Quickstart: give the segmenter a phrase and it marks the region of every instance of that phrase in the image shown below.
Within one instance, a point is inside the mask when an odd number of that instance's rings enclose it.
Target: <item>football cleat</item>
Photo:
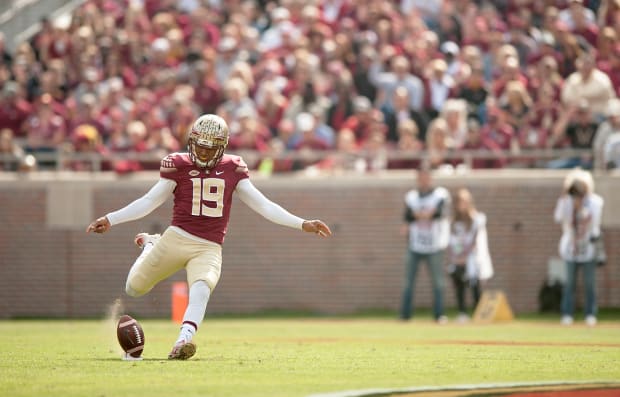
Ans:
[[[182,340],[177,342],[168,356],[168,360],[186,360],[190,358],[195,354],[196,350],[196,345],[192,342],[186,342]]]
[[[158,241],[161,236],[160,234],[149,234],[144,232],[136,235],[134,239],[134,243],[139,247],[142,248],[147,244],[149,243],[154,244]]]

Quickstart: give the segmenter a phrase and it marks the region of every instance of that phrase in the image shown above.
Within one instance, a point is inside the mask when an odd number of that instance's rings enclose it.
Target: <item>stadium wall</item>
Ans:
[[[379,309],[398,310],[404,267],[405,240],[401,232],[404,193],[414,186],[414,172],[407,171],[359,175],[253,177],[254,182],[267,196],[302,217],[323,219],[333,228],[334,236],[330,239],[321,239],[270,223],[236,200],[224,249],[223,273],[209,306],[208,313],[249,313],[269,310],[304,311],[332,314],[342,314]],[[123,295],[126,274],[138,251],[132,239],[138,231],[161,232],[168,224],[172,206],[171,200],[144,219],[117,226],[105,235],[85,234],[85,228],[92,218],[122,206],[146,192],[156,179],[158,174],[144,173],[121,177],[112,174],[37,173],[33,174],[0,174],[0,317],[101,317],[116,298],[122,297],[127,311],[142,316],[165,317],[170,315],[172,281],[184,280],[184,272],[159,285],[148,295],[135,299]],[[539,291],[548,274],[548,263],[556,256],[560,229],[552,220],[552,214],[565,172],[543,170],[496,170],[454,175],[436,175],[436,181],[452,190],[466,186],[473,192],[478,208],[487,214],[490,246],[496,274],[486,288],[503,289],[516,313],[537,311]],[[620,245],[612,243],[620,240],[620,175],[596,176],[597,189],[606,199],[604,228],[609,257],[608,265],[598,271],[599,307],[620,307]],[[416,307],[429,307],[432,301],[426,269],[422,268],[417,282]],[[453,291],[448,282],[446,301],[449,308],[454,306]]]

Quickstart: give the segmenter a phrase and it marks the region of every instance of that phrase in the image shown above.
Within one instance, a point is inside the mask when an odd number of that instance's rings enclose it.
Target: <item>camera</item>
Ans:
[[[568,190],[568,194],[572,196],[574,196],[583,197],[585,194],[585,190],[584,192],[583,186],[577,183],[573,183],[569,188]]]

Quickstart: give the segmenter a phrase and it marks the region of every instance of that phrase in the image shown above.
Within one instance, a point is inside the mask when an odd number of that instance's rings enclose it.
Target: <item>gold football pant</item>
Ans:
[[[140,296],[147,293],[161,281],[171,276],[185,267],[187,275],[187,281],[190,286],[200,279],[207,283],[212,292],[220,278],[222,258],[222,247],[218,244],[204,240],[198,241],[182,235],[169,227],[157,242],[151,247],[146,246],[130,270],[127,279],[127,294],[134,296]]]

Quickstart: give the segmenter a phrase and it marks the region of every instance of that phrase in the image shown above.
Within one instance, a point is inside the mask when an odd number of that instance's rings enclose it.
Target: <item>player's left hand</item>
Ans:
[[[314,233],[321,237],[331,236],[332,233],[329,227],[325,223],[320,220],[307,220],[302,223],[302,228],[305,232]]]
[[[108,231],[110,229],[111,225],[107,217],[100,217],[94,221],[87,227],[86,232],[104,233]]]

